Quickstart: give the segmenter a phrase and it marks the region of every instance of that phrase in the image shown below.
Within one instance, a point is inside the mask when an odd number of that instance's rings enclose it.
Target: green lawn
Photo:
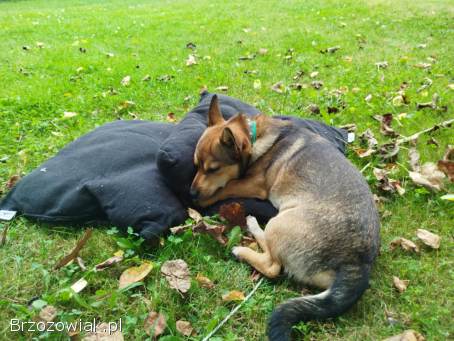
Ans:
[[[336,125],[356,123],[358,134],[370,127],[381,144],[388,139],[379,133],[379,123],[371,116],[389,112],[394,114],[407,113],[392,126],[404,137],[453,117],[454,49],[454,6],[452,2],[431,0],[373,1],[153,1],[44,0],[40,1],[0,1],[0,159],[8,157],[0,165],[1,190],[12,175],[25,174],[53,155],[68,142],[104,123],[118,119],[166,120],[167,113],[174,112],[179,119],[198,101],[198,91],[205,85],[212,91],[221,86],[228,86],[228,94],[254,104],[266,113],[279,113],[317,119]],[[250,278],[250,267],[237,262],[208,236],[194,236],[190,233],[165,241],[162,247],[137,253],[124,262],[103,272],[87,275],[89,285],[76,298],[67,299],[64,289],[84,275],[75,263],[57,271],[52,269],[57,260],[69,251],[83,232],[79,229],[43,226],[19,217],[11,223],[6,244],[0,248],[0,340],[29,339],[40,334],[10,334],[10,318],[30,319],[36,313],[27,309],[27,302],[36,295],[57,307],[60,321],[100,319],[106,321],[123,319],[123,333],[127,341],[145,338],[143,322],[149,310],[161,311],[167,317],[168,327],[164,334],[186,339],[175,330],[175,321],[182,319],[190,321],[197,334],[189,340],[199,340],[223,318],[234,305],[222,301],[221,295],[231,290],[250,291],[254,285]],[[442,193],[432,193],[413,185],[409,179],[407,150],[403,145],[393,177],[400,180],[407,192],[403,195],[387,195],[388,201],[382,205],[382,247],[371,281],[371,287],[352,310],[336,320],[319,323],[300,324],[298,329],[308,332],[304,340],[378,340],[413,328],[430,340],[444,340],[454,337],[453,203],[439,199]],[[282,279],[277,281],[265,281],[255,294],[212,340],[264,340],[266,320],[275,305],[300,291],[293,284]],[[184,298],[168,287],[158,268],[164,261],[182,257],[189,265],[193,279],[189,293]],[[118,249],[117,236],[97,228],[81,254],[88,268],[111,256]],[[415,230],[424,228],[440,235],[442,239],[440,250],[422,249],[420,255],[391,249],[388,242],[399,236],[416,241]],[[141,286],[121,293],[116,291],[121,271],[141,260],[150,258],[155,267]],[[417,143],[422,162],[439,160],[449,143],[454,144],[453,128],[433,132],[439,147],[427,143],[429,135],[422,136]],[[416,102],[429,102],[435,92],[440,96],[439,106],[448,106],[447,110],[416,110]],[[384,167],[377,156],[360,160],[351,150],[348,157],[361,169],[370,162],[372,166]],[[392,100],[404,81],[409,85],[405,91],[410,103],[397,106]],[[269,88],[280,80],[287,86],[301,82],[302,89],[276,93]],[[197,272],[207,276],[217,285],[211,290],[201,288],[195,280]],[[392,284],[392,276],[410,280],[409,288],[400,295]],[[198,65],[186,66],[186,58],[193,52],[185,47],[188,42],[195,43]],[[374,192],[378,193],[370,165],[364,172]],[[265,47],[268,53],[243,61],[238,58],[255,53]],[[307,108],[311,103],[320,106],[321,115],[312,115]],[[434,82],[426,90],[416,91],[428,76]],[[42,339],[67,339],[63,334],[43,334]],[[340,45],[338,52],[322,54],[320,50]],[[323,81],[323,87],[318,91],[310,85],[313,80]],[[121,80],[128,75],[132,78],[129,86],[121,86]],[[416,63],[431,63],[429,70],[415,67]],[[175,76],[169,82],[156,80],[163,75]],[[306,73],[297,81],[292,78],[300,69]],[[326,113],[333,104],[341,109],[336,113]],[[387,61],[388,68],[378,68],[374,63]],[[396,323],[388,322],[385,312],[392,313]],[[64,112],[76,112],[76,117],[64,118]],[[342,89],[342,95],[333,95],[334,89]],[[107,299],[99,300],[102,294],[110,294]],[[148,74],[151,80],[141,81]]]

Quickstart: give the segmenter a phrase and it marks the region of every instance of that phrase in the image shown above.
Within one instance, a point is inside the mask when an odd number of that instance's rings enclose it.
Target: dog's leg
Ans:
[[[245,178],[232,180],[227,183],[226,186],[220,189],[212,196],[206,199],[198,201],[198,203],[201,207],[205,207],[214,204],[215,202],[234,197],[251,198],[255,198],[263,200],[267,198],[268,194],[265,188],[265,183],[263,177],[253,177],[251,178]]]
[[[258,271],[264,275],[269,278],[274,278],[278,276],[281,270],[281,265],[278,261],[273,260],[269,252],[263,253],[259,253],[247,247],[238,247],[234,247],[231,252],[239,259],[247,262]]]
[[[248,232],[250,232],[253,236],[262,250],[266,253],[270,252],[269,251],[265,238],[265,234],[264,231],[259,225],[255,217],[251,216],[247,216],[247,226]]]

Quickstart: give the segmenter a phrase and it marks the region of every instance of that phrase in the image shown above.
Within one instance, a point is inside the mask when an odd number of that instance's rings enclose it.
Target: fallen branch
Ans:
[[[202,341],[208,341],[225,323],[240,309],[243,304],[249,300],[259,287],[262,283],[264,279],[264,277],[262,277],[254,287],[252,290],[239,305],[238,305],[220,322],[208,335],[204,337]]]
[[[4,246],[6,242],[6,240],[7,232],[9,228],[9,224],[5,224],[2,233],[0,241],[0,246]]]
[[[418,138],[421,135],[435,130],[439,128],[443,128],[448,126],[454,123],[454,118],[453,118],[440,123],[435,125],[431,127],[418,132],[408,137],[403,137],[396,140],[396,144],[399,145],[413,140]]]
[[[79,240],[74,248],[68,255],[63,258],[56,264],[54,268],[58,269],[66,265],[77,257],[80,251],[83,247],[89,238],[91,237],[93,230],[92,228],[86,230],[82,238]]]

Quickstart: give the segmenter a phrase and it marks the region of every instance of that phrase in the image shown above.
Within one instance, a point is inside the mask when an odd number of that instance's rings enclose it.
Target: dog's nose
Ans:
[[[191,188],[189,193],[192,199],[195,200],[197,199],[199,195],[199,191],[196,189],[192,187]]]

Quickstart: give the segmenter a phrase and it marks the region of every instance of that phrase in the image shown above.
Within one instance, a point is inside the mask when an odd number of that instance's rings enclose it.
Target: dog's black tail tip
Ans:
[[[370,267],[366,266],[357,266],[347,267],[337,272],[335,281],[331,287],[322,293],[315,295],[301,297],[292,299],[278,306],[272,314],[268,324],[268,336],[270,341],[291,341],[292,326],[301,321],[318,320],[322,320],[327,318],[336,317],[348,310],[361,296],[368,286],[369,273]]]

